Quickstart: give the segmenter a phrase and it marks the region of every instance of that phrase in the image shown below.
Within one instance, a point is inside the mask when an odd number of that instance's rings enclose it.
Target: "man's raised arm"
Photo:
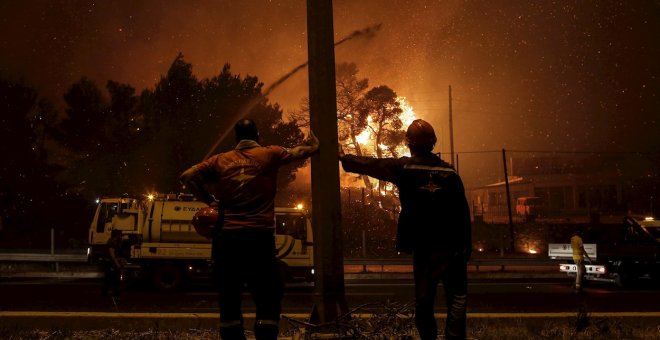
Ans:
[[[303,159],[311,156],[318,151],[319,147],[319,141],[311,129],[310,130],[308,137],[303,144],[289,149],[289,153],[291,154],[293,159]]]

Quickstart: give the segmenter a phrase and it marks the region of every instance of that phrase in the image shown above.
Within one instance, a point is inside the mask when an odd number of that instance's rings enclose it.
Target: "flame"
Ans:
[[[417,118],[412,106],[408,103],[405,97],[398,97],[397,100],[399,103],[403,113],[399,116],[402,122],[402,130],[406,130],[409,125]],[[397,154],[401,156],[410,156],[410,152],[407,145],[403,145],[396,148]]]
[[[369,143],[372,138],[372,135],[371,130],[367,129],[364,130],[364,131],[357,136],[356,137],[358,143],[363,147],[368,145],[371,143]]]
[[[407,101],[406,97],[398,97],[397,99],[398,103],[399,101],[400,107],[403,111],[400,117],[402,121],[403,129],[405,129],[417,118],[412,107]]]

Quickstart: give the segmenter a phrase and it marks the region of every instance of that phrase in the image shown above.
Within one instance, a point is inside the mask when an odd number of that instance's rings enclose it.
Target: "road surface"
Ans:
[[[139,287],[126,287],[116,306],[110,298],[102,299],[100,295],[101,284],[100,279],[3,279],[0,283],[0,311],[17,311],[116,312],[213,313],[217,311],[217,298],[210,285],[205,281],[195,282],[182,291],[172,292],[159,292]],[[610,284],[591,284],[579,295],[570,288],[570,279],[512,279],[508,280],[472,280],[469,284],[469,313],[535,313],[574,312],[581,306],[587,306],[590,312],[657,312],[660,299],[660,287],[656,284],[648,284],[629,289],[622,289]],[[409,280],[355,280],[346,282],[346,297],[350,308],[368,304],[381,304],[387,301],[395,301],[402,304],[413,303],[413,283]],[[309,284],[291,284],[287,288],[283,302],[283,313],[308,313],[311,309],[314,290]],[[442,313],[446,312],[442,287],[439,287],[435,312]],[[254,307],[247,293],[244,300],[244,312],[254,312]]]

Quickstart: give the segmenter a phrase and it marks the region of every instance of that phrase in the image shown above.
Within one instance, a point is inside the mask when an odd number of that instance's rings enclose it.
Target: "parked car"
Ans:
[[[632,216],[626,216],[621,224],[613,225],[608,225],[597,230],[590,230],[585,237],[584,249],[593,262],[588,262],[585,266],[585,281],[598,281],[613,282],[621,286],[637,283],[643,280],[655,282],[660,282],[660,221],[652,217]],[[564,244],[549,244],[548,249],[549,258],[566,261],[559,264],[559,270],[573,277],[577,274],[577,265],[573,263],[571,243]]]

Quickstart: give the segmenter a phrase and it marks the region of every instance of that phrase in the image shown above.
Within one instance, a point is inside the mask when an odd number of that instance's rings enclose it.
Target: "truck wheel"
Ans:
[[[180,268],[172,264],[168,264],[166,265],[162,265],[156,268],[153,275],[152,281],[155,288],[161,291],[172,291],[176,290],[181,287],[183,280],[183,276]]]

